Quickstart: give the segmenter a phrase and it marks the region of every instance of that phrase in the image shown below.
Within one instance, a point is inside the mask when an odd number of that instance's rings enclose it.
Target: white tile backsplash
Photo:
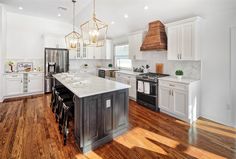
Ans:
[[[146,60],[133,60],[133,67],[139,67],[143,65],[144,67],[147,63],[150,67],[150,72],[156,72],[156,64],[159,63],[163,63],[164,65],[164,73],[169,74],[174,76],[177,69],[179,69],[183,70],[184,74],[185,77],[197,79],[201,79],[201,62],[199,61],[171,61],[167,60],[167,53],[164,51],[160,52],[154,51],[150,51],[152,52],[143,52],[143,56],[142,58]]]
[[[88,72],[93,74],[97,74],[97,68],[100,67],[107,67],[110,62],[111,64],[111,60],[96,60],[90,59],[92,60],[88,59],[78,59],[76,60],[70,60],[70,71],[73,72],[78,72],[86,70]],[[83,68],[84,64],[87,64],[88,66],[87,68]]]

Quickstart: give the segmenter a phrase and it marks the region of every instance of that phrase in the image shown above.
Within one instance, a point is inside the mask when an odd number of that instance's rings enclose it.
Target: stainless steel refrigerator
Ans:
[[[44,85],[44,89],[45,93],[47,93],[52,92],[52,88],[54,80],[52,75],[57,73],[68,72],[69,70],[69,51],[66,49],[59,49],[49,48],[45,48],[45,52],[44,67],[44,75],[45,73],[44,81],[45,79]]]

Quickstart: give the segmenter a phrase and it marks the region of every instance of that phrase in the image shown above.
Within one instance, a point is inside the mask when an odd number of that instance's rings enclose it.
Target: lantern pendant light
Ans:
[[[93,0],[93,14],[92,19],[91,19],[80,26],[81,27],[81,31],[83,40],[83,43],[87,46],[89,46],[100,47],[104,45],[106,39],[108,27],[109,26],[100,20],[96,18],[95,9],[95,0]]]
[[[76,0],[72,0],[73,4],[73,31],[69,34],[65,36],[65,38],[66,44],[68,49],[71,49],[78,50],[80,42],[80,40],[79,42],[81,36],[80,35],[79,33],[75,31],[75,6]]]

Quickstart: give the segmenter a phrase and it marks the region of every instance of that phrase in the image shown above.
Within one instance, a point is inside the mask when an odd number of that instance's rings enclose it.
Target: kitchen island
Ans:
[[[68,89],[74,94],[74,132],[77,145],[83,153],[87,152],[96,148],[112,140],[116,137],[127,131],[128,127],[128,90],[131,86],[116,82],[94,76],[86,74],[74,74],[62,73],[53,75],[55,79],[55,84],[59,84],[63,85]]]

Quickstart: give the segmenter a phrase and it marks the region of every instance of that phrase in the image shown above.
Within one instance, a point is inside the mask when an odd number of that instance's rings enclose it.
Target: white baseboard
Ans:
[[[213,118],[209,116],[202,114],[201,113],[201,117],[212,121],[223,125],[225,126],[234,127],[236,128],[236,125],[233,123],[232,122],[228,123],[223,122],[219,120]]]
[[[10,99],[14,98],[25,97],[29,96],[38,95],[44,94],[44,92],[37,92],[33,93],[26,93],[18,95],[8,96],[3,97],[2,101],[3,100],[4,101],[6,99]]]

